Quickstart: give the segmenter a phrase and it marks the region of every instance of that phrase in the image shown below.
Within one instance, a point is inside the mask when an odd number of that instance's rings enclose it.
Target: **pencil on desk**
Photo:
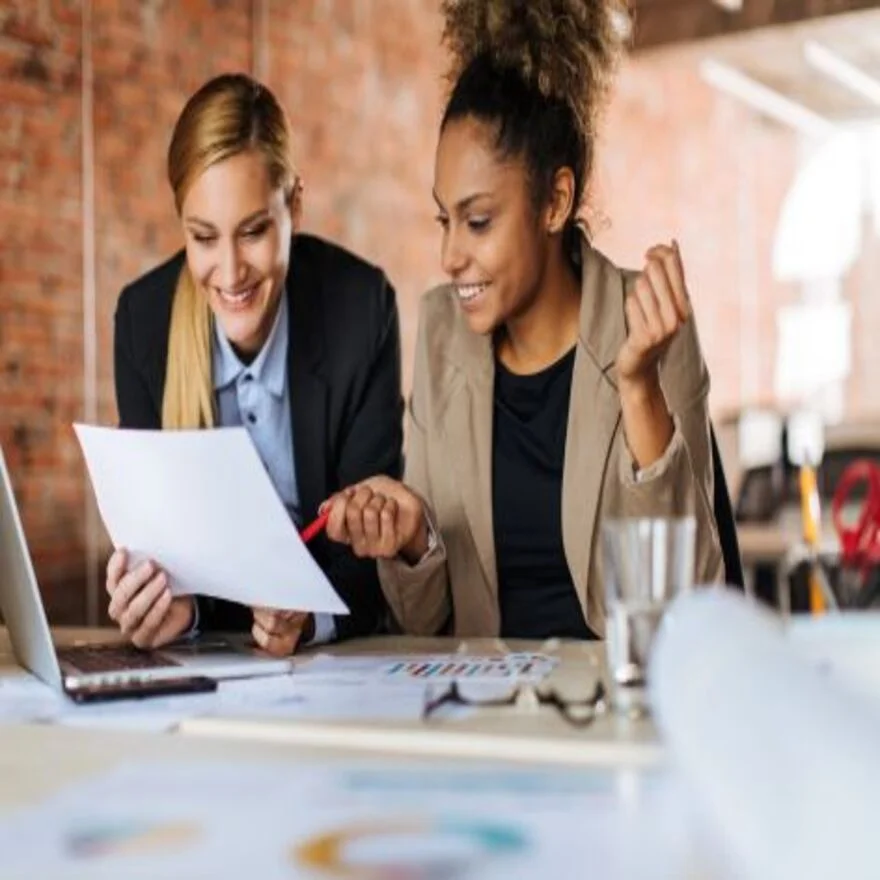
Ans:
[[[816,567],[820,564],[818,559],[819,541],[820,506],[815,467],[805,464],[800,467],[799,477],[804,541],[811,551],[813,557],[808,575],[809,602],[811,614],[823,614],[826,609],[826,604]]]

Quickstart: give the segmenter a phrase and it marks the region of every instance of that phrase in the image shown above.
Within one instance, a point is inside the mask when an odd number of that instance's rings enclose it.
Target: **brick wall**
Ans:
[[[340,242],[385,268],[399,295],[404,346],[404,375],[409,377],[416,326],[416,300],[430,282],[439,280],[439,245],[434,222],[435,209],[431,194],[434,147],[440,112],[442,57],[438,45],[440,21],[435,0],[339,0],[290,3],[285,0],[274,0],[269,5],[272,38],[266,54],[267,80],[290,114],[305,185],[304,222],[307,227]]]
[[[86,616],[86,573],[99,580],[108,542],[98,529],[89,554],[90,493],[70,424],[92,409],[102,423],[113,423],[112,314],[120,287],[180,247],[180,236],[163,170],[170,129],[186,97],[207,78],[226,69],[256,71],[280,97],[293,121],[297,159],[306,183],[305,223],[309,229],[334,238],[384,266],[400,293],[404,338],[410,343],[415,333],[415,302],[421,289],[439,278],[430,186],[440,91],[437,4],[429,0],[285,0],[158,2],[154,0],[0,0],[0,433],[38,574],[54,621],[80,621]],[[93,142],[84,157],[83,70],[92,69]],[[93,235],[94,284],[84,272],[84,244]],[[90,369],[83,329],[94,326],[95,363]],[[94,174],[93,201],[83,189],[84,171]],[[405,344],[406,374],[411,370],[411,344]]]
[[[163,172],[169,130],[187,95],[206,78],[225,69],[254,70],[277,92],[293,120],[298,159],[306,184],[305,224],[383,265],[399,292],[408,382],[419,292],[440,278],[431,184],[443,65],[436,0],[190,0],[186,4],[141,0],[0,0],[0,443],[7,454],[38,573],[54,621],[84,619],[87,559],[98,577],[106,542],[100,534],[87,555],[88,497],[80,455],[68,425],[93,407],[101,422],[113,423],[112,313],[120,287],[178,247],[180,238]],[[601,139],[593,201],[597,244],[618,261],[635,266],[653,241],[679,237],[714,381],[715,410],[767,395],[772,377],[775,307],[795,295],[768,277],[772,231],[794,164],[794,138],[708,90],[696,76],[697,49],[677,49],[641,56],[625,69]],[[84,89],[93,98],[93,140],[82,121]],[[84,345],[83,328],[91,325],[97,334]],[[94,192],[82,187],[93,173]],[[94,283],[84,270],[94,261]]]
[[[42,581],[53,588],[55,607],[63,617],[83,614],[82,574],[84,535],[82,517],[84,505],[83,479],[76,450],[71,441],[69,423],[82,414],[83,385],[82,302],[80,17],[78,3],[38,4],[28,0],[4,4],[0,16],[0,440],[10,468]]]

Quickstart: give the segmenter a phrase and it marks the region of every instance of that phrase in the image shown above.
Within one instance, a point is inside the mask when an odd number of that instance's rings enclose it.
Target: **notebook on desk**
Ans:
[[[127,644],[84,644],[58,650],[54,646],[3,453],[0,448],[0,606],[14,654],[19,663],[45,682],[75,698],[77,694],[102,686],[157,682],[189,676],[204,676],[210,678],[231,678],[289,672],[293,661],[268,657],[241,640],[212,638],[150,651],[141,650]]]

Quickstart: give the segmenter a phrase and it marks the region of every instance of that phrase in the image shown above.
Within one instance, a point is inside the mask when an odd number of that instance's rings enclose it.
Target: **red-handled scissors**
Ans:
[[[873,462],[867,459],[860,459],[851,463],[844,471],[836,487],[832,502],[832,519],[841,543],[842,561],[845,566],[865,569],[880,562],[880,468]],[[864,483],[864,496],[853,524],[851,510],[855,502],[850,498]],[[847,514],[845,523],[844,518],[845,508]]]

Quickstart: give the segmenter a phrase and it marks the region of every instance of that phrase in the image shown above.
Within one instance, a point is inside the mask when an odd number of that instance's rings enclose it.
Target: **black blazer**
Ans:
[[[287,286],[290,322],[288,372],[297,483],[304,522],[313,519],[322,500],[341,488],[380,472],[400,479],[402,472],[402,412],[399,324],[394,290],[381,270],[337,246],[307,234],[292,238]],[[160,429],[172,300],[184,256],[182,251],[121,291],[115,316],[115,385],[121,427]],[[333,543],[322,534],[308,546],[352,614],[335,618],[340,638],[376,632],[386,615],[374,561],[357,559],[347,547]],[[200,599],[199,607],[205,629],[248,630],[252,624],[249,610],[225,601]]]

